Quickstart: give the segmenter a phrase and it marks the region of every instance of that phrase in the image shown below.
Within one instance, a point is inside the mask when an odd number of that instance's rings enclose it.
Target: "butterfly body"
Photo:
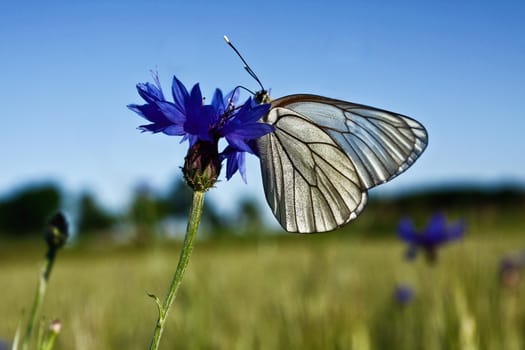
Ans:
[[[271,103],[271,109],[262,121],[275,126],[275,131],[258,139],[256,144],[260,159],[266,198],[275,216],[286,231],[306,233],[331,231],[356,218],[364,208],[367,201],[367,190],[375,186],[390,180],[410,167],[426,148],[428,137],[426,130],[420,123],[407,116],[368,106],[314,95],[298,94],[271,100],[264,91],[255,96],[258,101]]]

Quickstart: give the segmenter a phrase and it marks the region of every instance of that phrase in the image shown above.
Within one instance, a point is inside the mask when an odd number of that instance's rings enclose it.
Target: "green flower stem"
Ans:
[[[41,348],[43,350],[52,350],[55,342],[56,336],[57,338],[57,333],[53,332],[51,332],[47,337],[46,341],[43,344]]]
[[[31,339],[35,323],[41,307],[44,297],[47,285],[55,259],[56,255],[56,249],[50,249],[47,254],[45,262],[38,282],[37,289],[30,316],[30,318],[23,341],[22,346],[22,350],[27,350],[29,346]]]
[[[38,349],[41,350],[52,350],[56,339],[61,329],[61,324],[59,320],[52,321],[43,339],[40,344]]]
[[[192,205],[190,211],[186,234],[176,270],[170,285],[169,290],[163,305],[161,305],[159,299],[153,296],[152,297],[156,299],[159,315],[155,328],[153,337],[150,346],[150,350],[155,350],[159,348],[160,341],[164,328],[166,318],[175,298],[178,289],[182,281],[183,276],[188,264],[191,253],[193,249],[193,243],[197,233],[201,217],[205,191],[194,191]]]

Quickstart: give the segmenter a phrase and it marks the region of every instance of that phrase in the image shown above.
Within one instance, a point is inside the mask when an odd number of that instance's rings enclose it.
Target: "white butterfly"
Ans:
[[[410,167],[426,148],[428,141],[427,131],[420,123],[406,116],[372,107],[314,95],[299,94],[284,97],[271,101],[271,109],[262,121],[274,125],[275,131],[257,140],[256,144],[259,152],[263,182],[267,201],[277,219],[285,230],[292,232],[309,233],[330,231],[348,223],[361,213],[367,201],[367,190],[392,179]],[[257,97],[262,100],[269,98],[262,91]]]
[[[366,205],[368,189],[388,181],[400,174],[413,164],[426,148],[429,136],[423,125],[410,117],[364,105],[313,95],[301,94],[286,96],[272,101],[254,72],[225,35],[225,41],[241,59],[247,71],[263,89],[254,95],[257,102],[271,103],[271,108],[262,121],[275,126],[275,131],[258,139],[255,144],[259,154],[264,188],[267,201],[277,219],[286,231],[303,233],[324,232],[336,229],[354,219],[360,214]]]

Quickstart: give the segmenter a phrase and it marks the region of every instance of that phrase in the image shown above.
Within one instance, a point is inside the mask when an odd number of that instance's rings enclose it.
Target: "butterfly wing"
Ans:
[[[409,117],[368,106],[312,95],[301,94],[284,97],[273,101],[271,111],[264,117],[264,122],[274,125],[275,131],[257,140],[266,198],[276,218],[286,231],[306,233],[330,231],[351,221],[362,211],[366,203],[368,189],[391,179],[406,170],[424,150],[428,141],[427,132],[421,124]]]

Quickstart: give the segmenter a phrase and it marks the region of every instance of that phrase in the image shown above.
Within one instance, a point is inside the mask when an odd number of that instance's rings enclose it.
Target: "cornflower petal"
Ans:
[[[270,125],[259,123],[255,123],[262,128],[240,129],[234,132],[227,134],[225,137],[229,145],[234,147],[239,150],[251,153],[258,156],[255,150],[251,141],[263,136],[274,130],[274,127]]]
[[[152,123],[153,124],[142,125],[138,128],[143,131],[148,131],[156,133],[164,130],[164,129],[172,124],[170,120],[168,120],[155,104],[147,104],[145,105],[128,105],[127,107],[131,110],[138,114]]]
[[[227,160],[227,172],[226,177],[228,181],[238,170],[239,171],[244,182],[246,183],[245,155],[245,153],[237,151],[233,147],[228,146],[222,154],[222,158]]]
[[[186,103],[189,99],[189,94],[185,86],[174,76],[173,75],[172,88],[172,94],[174,101],[174,103],[177,107],[182,113],[185,113],[186,109]]]
[[[127,106],[127,107],[134,112],[138,114],[149,121],[156,123],[165,121],[169,122],[155,105],[148,104],[142,105],[131,104]]]
[[[148,83],[138,83],[136,86],[139,94],[146,102],[151,103],[155,103],[153,102],[164,100],[164,96],[162,91],[161,88],[151,83],[147,82]]]
[[[213,108],[217,111],[217,117],[221,116],[225,111],[227,107],[226,105],[225,107],[225,102],[223,97],[222,92],[220,89],[216,89],[212,100],[212,104]]]
[[[156,104],[163,115],[173,123],[179,125],[183,125],[186,120],[186,118],[185,114],[180,111],[173,103],[169,102],[164,102],[160,101],[156,103]]]
[[[247,139],[251,139],[258,138],[273,131],[274,127],[271,125],[256,122],[269,110],[270,106],[269,104],[261,105],[262,106],[252,107],[251,103],[251,99],[248,99],[238,112],[223,125],[220,130],[220,134],[225,137],[230,134],[241,133],[237,137],[243,137]],[[252,136],[249,132],[254,129],[254,133]]]
[[[189,115],[184,124],[184,130],[188,133],[196,136],[200,139],[204,141],[213,141],[213,138],[210,132],[210,125],[212,125],[212,122],[215,117],[215,111],[213,107],[209,106],[201,106],[197,109],[199,110],[194,109],[192,114]]]
[[[174,123],[181,124],[184,122],[184,115],[179,112],[179,111],[164,113],[163,110],[158,106],[167,103],[164,99],[164,95],[157,74],[153,72],[154,83],[140,83],[136,85],[139,95],[148,103],[143,105],[131,104],[127,107],[149,121],[153,123],[139,126],[142,131],[148,131],[156,133],[163,132]]]
[[[257,121],[270,110],[271,104],[267,104],[253,105],[253,104],[250,98],[245,104],[245,106],[248,106],[245,111],[239,111],[238,119],[244,123],[253,122]]]
[[[200,88],[199,84],[198,83],[193,86],[193,87],[190,94],[189,99],[186,100],[186,112],[192,112],[187,110],[189,109],[193,109],[195,113],[203,104],[202,94]]]
[[[227,170],[226,177],[228,181],[237,171],[239,167],[238,164],[237,157],[237,153],[231,153],[233,154],[227,156]]]
[[[237,160],[239,172],[245,184],[246,183],[247,183],[246,169],[245,164],[245,153],[243,152],[238,152],[237,156]]]
[[[161,131],[165,134],[171,136],[182,136],[186,134],[182,125],[170,125],[163,130]]]
[[[275,130],[275,127],[272,125],[261,123],[254,122],[256,123],[249,123],[245,124],[241,127],[236,127],[229,132],[225,134],[228,136],[233,136],[238,138],[247,139],[256,139],[261,137]]]
[[[406,241],[412,243],[416,241],[416,233],[415,229],[411,220],[407,218],[403,218],[399,223],[398,226],[398,233],[400,237],[401,238]]]
[[[440,213],[438,214],[434,214],[431,219],[426,229],[426,235],[429,239],[438,241],[442,241],[446,236],[447,229],[446,220],[445,216]]]
[[[236,149],[240,151],[252,153],[252,149],[244,140],[240,138],[232,137],[229,135],[225,137],[228,142],[229,145]]]

